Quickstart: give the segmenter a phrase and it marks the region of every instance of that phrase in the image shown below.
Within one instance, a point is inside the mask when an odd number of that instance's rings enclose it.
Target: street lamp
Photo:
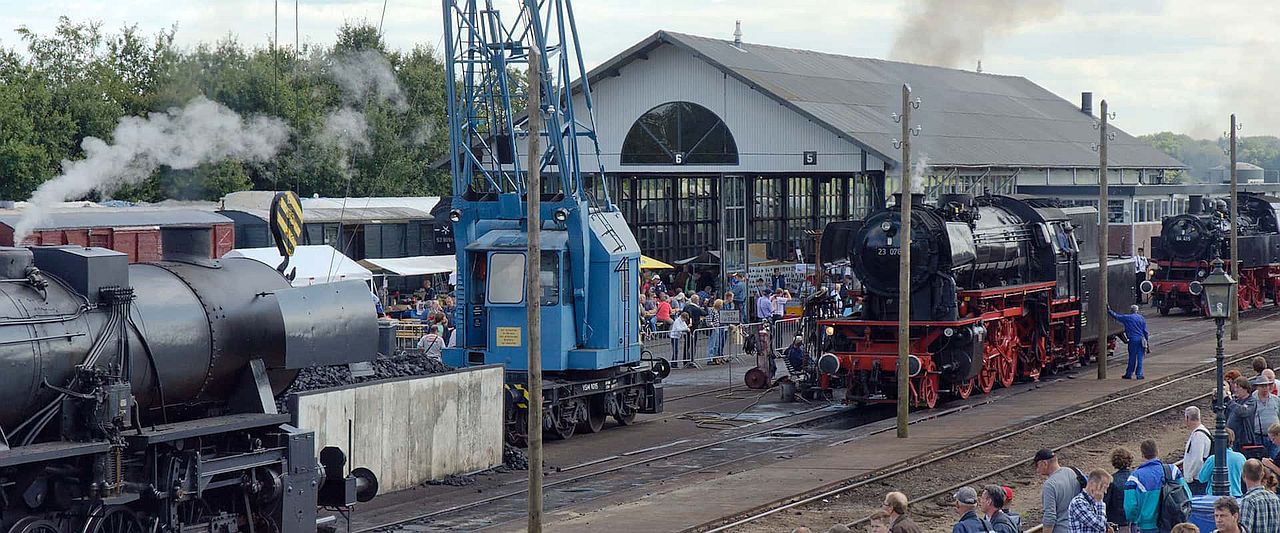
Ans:
[[[1216,322],[1216,362],[1217,382],[1215,402],[1216,422],[1214,445],[1215,464],[1212,476],[1212,491],[1214,495],[1225,496],[1229,494],[1228,470],[1226,454],[1226,409],[1224,399],[1224,352],[1223,341],[1225,320],[1230,317],[1231,311],[1237,304],[1236,280],[1232,279],[1223,269],[1222,259],[1214,259],[1212,271],[1199,285],[1208,306],[1209,314]]]

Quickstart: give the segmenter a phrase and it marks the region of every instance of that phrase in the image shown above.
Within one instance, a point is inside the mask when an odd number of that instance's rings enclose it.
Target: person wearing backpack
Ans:
[[[1111,484],[1111,475],[1100,469],[1095,469],[1089,474],[1085,488],[1077,495],[1071,501],[1068,513],[1071,533],[1108,533],[1108,525],[1105,506],[1103,499],[1107,486]]]
[[[1042,503],[1041,523],[1044,533],[1064,533],[1069,531],[1068,511],[1071,501],[1084,487],[1086,483],[1083,474],[1074,468],[1064,468],[1060,466],[1054,452],[1048,449],[1040,449],[1033,458],[1033,464],[1037,474],[1046,477],[1041,493]]]
[[[1124,497],[1124,505],[1126,516],[1139,533],[1169,533],[1174,525],[1186,521],[1190,508],[1190,491],[1177,467],[1164,463],[1158,459],[1158,449],[1154,440],[1147,439],[1139,445],[1145,462],[1132,472],[1127,481]]]
[[[1199,408],[1195,406],[1188,406],[1184,411],[1184,428],[1191,430],[1184,448],[1184,454],[1182,462],[1182,469],[1193,495],[1202,495],[1207,493],[1208,484],[1199,481],[1202,468],[1206,461],[1212,454],[1212,438],[1210,433],[1201,422],[1201,413]]]

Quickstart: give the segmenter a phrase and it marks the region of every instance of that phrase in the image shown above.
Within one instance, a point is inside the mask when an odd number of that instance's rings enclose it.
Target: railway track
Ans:
[[[872,429],[867,426],[888,418],[888,414],[867,418],[864,423],[832,431],[818,431],[816,437],[797,430],[831,419],[836,415],[823,406],[761,419],[745,420],[741,426],[724,429],[735,433],[711,439],[683,438],[646,447],[595,458],[548,472],[545,485],[549,510],[586,502],[603,497],[615,490],[625,490],[643,482],[662,483],[691,472],[713,470],[751,461],[763,460],[813,446],[836,446],[894,429],[888,426]],[[467,530],[493,526],[523,518],[525,510],[523,478],[505,483],[498,494],[432,511],[361,527],[354,531],[414,531],[403,526],[430,525],[431,530]],[[916,424],[1018,396],[1035,388],[1020,388],[997,394],[975,397],[962,405],[933,412],[918,412],[909,423]],[[740,401],[742,396],[704,406],[645,420],[645,424],[682,417]],[[677,396],[676,401],[734,392],[760,393],[731,385]],[[1175,344],[1205,332],[1191,332],[1158,340],[1154,346]],[[1124,366],[1123,358],[1112,357],[1108,367]],[[627,480],[610,488],[609,483],[624,473]],[[570,494],[569,501],[555,502],[556,494]],[[1276,312],[1248,318],[1263,320],[1280,314]],[[864,409],[844,412],[864,414],[875,411]],[[509,520],[495,519],[505,514],[511,516]],[[727,525],[710,531],[725,531]],[[758,518],[738,522],[749,524]],[[792,505],[773,512],[797,507]],[[554,478],[572,472],[569,477]]]
[[[754,525],[785,512],[802,510],[808,506],[868,487],[883,484],[895,478],[933,466],[943,462],[1014,438],[1053,424],[1057,424],[1159,391],[1166,391],[1217,370],[1212,364],[1170,377],[1133,392],[1123,393],[1095,403],[1047,417],[1010,431],[1004,431],[955,450],[938,455],[927,454],[881,469],[881,473],[816,493],[780,499],[769,505],[725,522],[721,520],[686,530],[707,533],[737,530]],[[1052,447],[1056,452],[1114,432],[1184,405],[1210,397],[1212,392],[1181,396],[1171,402],[1166,402],[1137,416],[1099,430],[1088,433]],[[984,471],[958,482],[951,482],[927,494],[916,497],[913,501],[925,501],[950,494],[961,487],[1003,474],[1030,463],[1030,459],[1016,459],[1011,464],[1006,457],[999,467]],[[1280,351],[1280,342],[1228,359],[1228,365],[1246,362],[1254,356]],[[846,524],[852,529],[866,523],[865,517]],[[1043,445],[1036,444],[1028,447],[1032,452]],[[1029,451],[1017,457],[1030,457]]]

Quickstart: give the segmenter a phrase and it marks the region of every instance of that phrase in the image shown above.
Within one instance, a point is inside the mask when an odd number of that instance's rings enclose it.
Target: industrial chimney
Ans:
[[[736,19],[735,23],[734,40],[733,45],[738,48],[741,48],[742,44],[742,40],[741,21]]]
[[[1081,92],[1081,112],[1087,115],[1092,116],[1092,92]]]

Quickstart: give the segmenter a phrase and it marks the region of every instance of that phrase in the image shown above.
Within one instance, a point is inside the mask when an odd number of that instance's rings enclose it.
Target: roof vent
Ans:
[[[736,19],[735,23],[734,40],[733,45],[738,48],[742,48],[742,40],[741,21]]]

